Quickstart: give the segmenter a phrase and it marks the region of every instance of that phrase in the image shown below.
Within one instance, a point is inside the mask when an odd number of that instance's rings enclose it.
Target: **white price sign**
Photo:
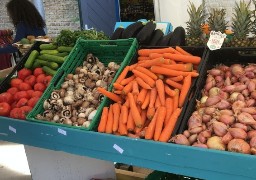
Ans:
[[[226,34],[224,33],[212,31],[210,33],[210,37],[207,43],[207,47],[208,46],[210,50],[216,50],[221,48],[224,41],[226,37]]]

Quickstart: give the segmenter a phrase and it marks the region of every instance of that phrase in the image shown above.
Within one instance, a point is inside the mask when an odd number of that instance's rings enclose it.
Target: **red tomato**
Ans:
[[[10,110],[11,110],[11,106],[7,103],[6,102],[2,102],[1,104],[0,102],[0,116],[9,116]]]
[[[5,102],[9,104],[11,104],[13,101],[13,97],[10,93],[6,92],[2,93],[0,95],[0,102]]]

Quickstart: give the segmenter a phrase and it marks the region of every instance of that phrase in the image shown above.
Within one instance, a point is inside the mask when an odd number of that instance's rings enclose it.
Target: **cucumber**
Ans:
[[[52,69],[53,68],[51,68],[47,66],[43,66],[42,68],[45,73],[53,76],[55,75],[57,71]]]
[[[65,59],[62,57],[57,56],[48,54],[43,54],[38,57],[38,58],[42,60],[46,60],[51,62],[55,62],[59,64],[62,64],[63,63]]]
[[[66,56],[70,53],[66,52],[62,52],[54,55],[56,56],[65,57]]]
[[[41,67],[40,63],[36,61],[38,59],[36,59],[32,66],[33,71],[35,68]]]
[[[54,55],[59,53],[58,50],[42,50],[41,49],[40,54],[50,54]]]
[[[36,58],[38,57],[39,53],[37,50],[33,50],[30,54],[24,65],[25,68],[31,69]]]
[[[73,48],[74,47],[64,46],[60,46],[56,49],[60,52],[71,52]]]
[[[48,43],[50,44],[42,44],[38,47],[42,50],[52,50],[57,49],[57,46],[52,44],[53,43]]]
[[[54,70],[59,68],[59,65],[55,62],[45,61],[47,60],[36,59],[35,62],[39,63],[41,67],[43,66],[47,66],[53,69],[54,69]]]

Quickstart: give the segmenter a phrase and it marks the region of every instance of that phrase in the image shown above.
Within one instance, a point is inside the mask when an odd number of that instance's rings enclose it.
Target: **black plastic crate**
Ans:
[[[239,64],[246,65],[249,63],[256,63],[256,48],[221,48],[223,49],[212,51],[211,52],[208,48],[206,51],[207,57],[206,55],[205,61],[206,59],[205,64],[203,68],[201,69],[199,78],[196,84],[196,91],[194,95],[190,101],[189,100],[188,106],[182,121],[179,128],[178,133],[183,133],[183,131],[187,129],[187,124],[188,120],[192,114],[195,110],[196,106],[196,100],[201,100],[199,99],[203,96],[201,92],[204,87],[206,81],[207,75],[207,71],[213,68],[217,65],[222,64],[229,66],[233,64]]]
[[[21,59],[16,65],[13,69],[11,73],[4,78],[2,82],[1,80],[0,87],[0,93],[7,91],[10,86],[10,82],[13,77],[14,77],[17,72],[23,68],[24,68],[24,65],[30,54],[33,50],[38,50],[39,52],[40,48],[40,45],[45,43],[47,42],[36,41],[27,53],[25,53],[23,57]]]
[[[196,91],[196,85],[198,80],[199,80],[201,72],[204,68],[208,54],[205,47],[201,46],[202,47],[184,46],[179,46],[183,49],[189,53],[193,55],[201,57],[201,61],[197,68],[198,68],[197,70],[199,74],[199,77],[195,78],[193,78],[191,87],[185,100],[184,103],[181,114],[180,115],[173,130],[172,135],[173,136],[177,134],[180,126],[181,125],[190,101],[193,97]],[[167,48],[171,46],[142,46],[138,49],[154,49]],[[173,48],[175,48],[174,46]]]

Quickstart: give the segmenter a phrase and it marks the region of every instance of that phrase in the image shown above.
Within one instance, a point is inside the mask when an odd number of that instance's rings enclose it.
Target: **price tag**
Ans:
[[[16,134],[16,129],[14,127],[10,126],[9,125],[9,130]]]
[[[66,136],[67,134],[67,132],[65,130],[58,128],[58,133],[59,133]]]
[[[215,32],[216,31],[211,31],[210,33],[210,37],[207,43],[207,47],[208,46],[210,50],[215,50],[220,49],[226,37],[226,34],[224,33],[219,32],[221,31]]]
[[[125,151],[120,147],[118,145],[114,144],[113,147],[113,148],[119,152],[121,154]]]

